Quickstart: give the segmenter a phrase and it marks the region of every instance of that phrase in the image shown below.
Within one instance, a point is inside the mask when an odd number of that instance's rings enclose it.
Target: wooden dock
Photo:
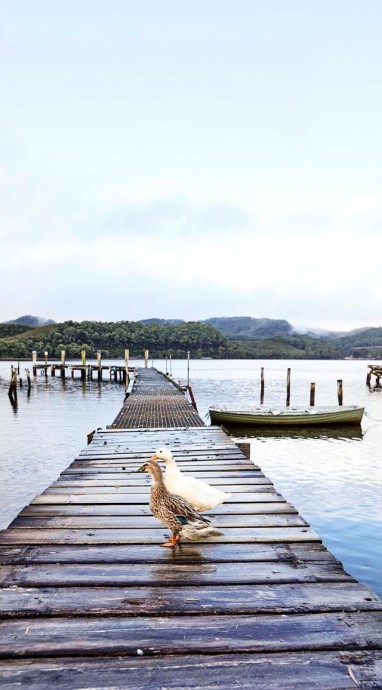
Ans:
[[[206,427],[182,394],[156,371],[140,369],[135,388],[110,428],[96,432],[91,442],[47,490],[33,500],[0,536],[0,602],[1,624],[0,651],[0,687],[34,690],[41,688],[143,688],[158,689],[237,688],[270,690],[382,688],[382,601],[366,587],[349,576],[294,507],[284,500],[258,466],[249,461],[220,427]],[[160,446],[170,446],[181,469],[234,494],[228,502],[212,511],[222,536],[183,545],[175,550],[159,547],[167,532],[151,515],[148,504],[149,478],[134,471]]]

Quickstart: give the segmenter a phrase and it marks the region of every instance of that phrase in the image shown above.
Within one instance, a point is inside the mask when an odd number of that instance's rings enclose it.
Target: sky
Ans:
[[[107,0],[0,0],[0,243],[2,257],[0,276],[0,322],[30,314],[59,321],[92,319],[102,321],[136,320],[153,317],[197,320],[217,316],[247,316],[286,319],[297,328],[323,328],[341,330],[382,325],[381,251],[382,247],[382,44],[380,34],[382,7],[380,0]]]

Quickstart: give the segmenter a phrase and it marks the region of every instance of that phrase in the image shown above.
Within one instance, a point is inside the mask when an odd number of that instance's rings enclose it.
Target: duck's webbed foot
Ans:
[[[166,542],[160,545],[163,547],[176,547],[181,538],[181,536],[179,533],[178,535],[174,535]]]

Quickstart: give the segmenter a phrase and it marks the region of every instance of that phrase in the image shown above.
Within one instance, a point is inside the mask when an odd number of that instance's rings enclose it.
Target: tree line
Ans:
[[[111,322],[89,321],[67,321],[62,323],[40,327],[32,328],[0,338],[0,359],[30,359],[32,351],[36,351],[40,359],[47,350],[50,358],[59,358],[61,351],[65,350],[67,358],[79,358],[83,349],[89,359],[96,357],[97,351],[101,351],[103,358],[123,358],[125,348],[129,348],[131,358],[141,357],[145,348],[149,349],[152,358],[164,358],[170,354],[174,358],[185,358],[188,351],[193,358],[232,358],[243,359],[247,358],[282,359],[328,359],[343,358],[344,350],[335,342],[307,336],[278,336],[266,339],[234,340],[224,335],[211,325],[199,322],[184,322],[177,324],[148,324],[130,321]]]

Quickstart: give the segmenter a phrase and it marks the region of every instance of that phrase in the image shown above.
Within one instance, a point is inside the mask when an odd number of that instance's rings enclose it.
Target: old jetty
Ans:
[[[350,577],[295,508],[282,497],[257,465],[250,461],[219,427],[207,427],[182,392],[156,370],[141,368],[132,393],[110,427],[97,431],[89,444],[50,487],[34,499],[0,535],[1,687],[34,690],[38,688],[260,688],[264,690],[299,688],[330,690],[382,687],[382,602],[371,590]],[[232,499],[212,511],[222,535],[172,549],[160,548],[166,532],[151,515],[148,504],[149,478],[134,471],[160,446],[170,446],[181,469],[233,493]]]

